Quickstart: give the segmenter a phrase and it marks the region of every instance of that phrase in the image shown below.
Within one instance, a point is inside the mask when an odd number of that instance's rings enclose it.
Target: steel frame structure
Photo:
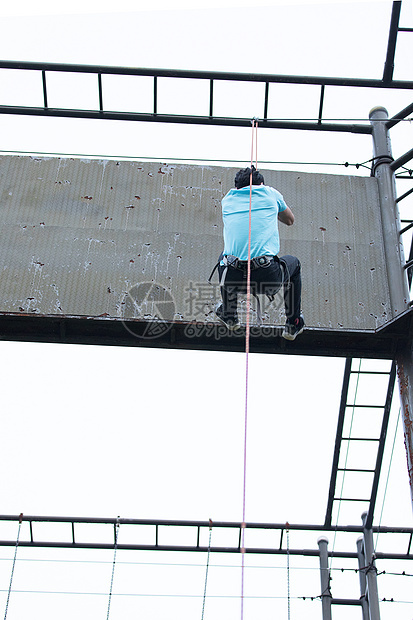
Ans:
[[[363,87],[382,89],[413,90],[413,81],[398,81],[393,79],[394,63],[397,35],[401,31],[413,31],[399,26],[401,1],[395,1],[393,5],[385,65],[382,79],[361,79],[282,75],[269,75],[153,69],[0,61],[0,69],[14,69],[41,72],[43,91],[43,107],[0,106],[0,113],[9,114],[174,123],[246,127],[251,125],[251,119],[214,116],[214,85],[217,80],[260,83],[264,86],[263,116],[259,123],[262,128],[293,129],[373,134],[372,124],[331,123],[323,119],[325,89],[332,86]],[[412,546],[413,528],[373,527],[374,511],[396,374],[395,360],[411,351],[412,329],[411,312],[405,312],[391,324],[369,336],[353,334],[332,335],[322,331],[305,332],[297,343],[289,346],[288,353],[314,355],[315,349],[320,356],[325,354],[347,357],[344,375],[337,431],[325,521],[323,525],[246,523],[246,529],[277,530],[281,539],[277,548],[245,548],[245,553],[272,554],[287,554],[283,539],[286,529],[291,530],[322,532],[334,531],[361,532],[365,531],[392,534],[404,533],[410,535],[406,554],[375,553],[376,559],[413,559]],[[0,515],[0,521],[28,521],[30,530],[30,538],[19,542],[19,546],[112,549],[116,543],[78,543],[75,536],[76,523],[101,523],[115,525],[150,525],[154,527],[154,543],[147,545],[116,545],[120,549],[188,551],[208,551],[200,542],[200,533],[211,526],[209,522],[203,522],[127,519],[95,519],[64,517],[44,517]],[[381,410],[382,422],[380,436],[372,438],[354,438],[342,437],[346,413],[353,404],[349,403],[349,381],[352,371],[352,357],[365,357],[393,360],[390,371],[385,373],[388,383],[386,398]],[[360,501],[336,495],[338,471],[349,471],[339,466],[339,454],[345,441],[360,440],[377,442],[376,462],[367,470],[350,470],[373,474],[370,496],[364,500],[369,503],[363,526],[333,526],[332,519],[334,501]],[[103,344],[127,344],[127,332],[120,326],[105,321],[91,322],[87,318],[73,326],[70,317],[50,319],[31,316],[1,316],[3,334],[14,333],[13,339],[66,342],[99,342]],[[160,78],[209,80],[209,116],[158,114],[158,82]],[[99,110],[52,108],[48,106],[47,72],[96,74],[98,92]],[[273,83],[316,85],[320,87],[318,120],[284,120],[268,118],[269,86]],[[153,108],[151,113],[116,112],[104,109],[104,75],[148,76],[153,78]],[[215,339],[185,341],[177,324],[168,333],[166,342],[159,338],[156,346],[205,348],[242,350],[243,339],[232,338],[229,343],[222,337],[219,348]],[[69,523],[73,535],[69,541],[49,542],[35,539],[32,525],[38,522]],[[196,542],[192,545],[162,545],[159,541],[159,532],[164,527],[177,528],[194,527]],[[213,523],[217,527],[238,530],[238,546],[212,547],[211,552],[228,553],[241,553],[241,523]],[[413,149],[387,164],[393,174],[413,158]],[[390,129],[413,112],[413,103],[385,122],[386,129]],[[291,555],[321,556],[321,549],[289,549]],[[412,279],[413,243],[404,267],[410,284]],[[351,558],[360,557],[358,553],[334,551],[334,557]],[[270,352],[261,343],[252,341],[250,350],[258,352]],[[413,227],[413,220],[401,220],[405,227],[398,233],[402,235]],[[412,188],[395,200],[399,202],[413,193]],[[2,540],[0,546],[15,546],[15,541]],[[372,167],[372,175],[379,162],[375,157]],[[342,604],[355,604],[349,600]],[[333,554],[324,550],[328,557]],[[281,349],[277,353],[288,352]]]
[[[239,522],[199,521],[144,519],[67,517],[22,515],[0,515],[0,522],[29,523],[29,537],[25,539],[22,535],[17,546],[22,547],[66,548],[73,549],[112,549],[116,548],[120,550],[155,551],[208,552],[208,546],[200,544],[201,536],[207,532],[210,527],[225,529],[233,540],[236,532],[237,545],[211,546],[210,551],[216,553],[241,553],[241,541],[243,524]],[[286,531],[307,531],[317,533],[340,532],[363,534],[363,526],[332,526],[308,524],[266,523],[247,522],[244,527],[248,530],[275,532],[279,537],[278,545],[254,547],[245,546],[245,553],[265,555],[271,554],[278,555],[291,555],[319,557],[319,549],[287,549],[285,535]],[[413,560],[413,527],[399,527],[373,526],[370,531],[384,535],[405,535],[407,539],[406,553],[376,552],[376,558],[390,560]],[[153,542],[145,544],[131,543],[117,543],[116,528],[123,525],[133,526],[136,530],[144,525],[153,527],[152,537]],[[78,541],[76,537],[76,525],[92,525],[101,524],[113,527],[113,542]],[[46,541],[35,536],[35,525],[41,523],[67,524],[70,529],[70,536],[65,540],[58,541],[54,540]],[[179,537],[179,530],[193,528],[193,545],[181,544],[166,545],[160,542],[163,530],[172,531]],[[331,557],[357,559],[357,552],[338,551],[334,550],[328,554]],[[0,540],[0,546],[12,547],[16,545],[16,540]]]
[[[337,86],[400,90],[413,90],[413,80],[393,80],[393,74],[397,35],[399,31],[412,31],[413,29],[399,27],[401,0],[393,3],[392,13],[386,59],[382,79],[351,78],[243,73],[160,69],[51,63],[11,61],[0,61],[0,69],[9,69],[41,72],[43,95],[43,107],[0,105],[0,113],[7,114],[66,117],[76,118],[176,123],[207,125],[250,127],[251,118],[218,117],[214,113],[214,82],[221,81],[259,83],[264,86],[263,114],[260,120],[260,128],[273,128],[345,132],[371,134],[372,130],[370,124],[340,123],[326,122],[323,118],[323,110],[325,91],[327,87]],[[209,116],[166,114],[158,114],[158,82],[159,78],[201,80],[209,82]],[[268,119],[269,87],[272,83],[320,86],[318,117],[316,121]],[[96,84],[99,104],[99,109],[89,110],[50,107],[48,101],[47,74],[50,72],[79,73],[98,76]],[[105,109],[103,75],[136,76],[153,78],[153,93],[152,112],[146,113],[116,111]],[[393,126],[413,111],[413,103],[388,120],[388,127]],[[409,157],[399,164],[400,166],[413,157],[413,149]]]
[[[366,526],[369,530],[372,526],[385,444],[396,377],[396,364],[393,360],[389,371],[364,371],[360,369],[352,369],[352,358],[347,358],[345,366],[341,399],[332,468],[329,492],[325,520],[325,526],[331,526],[334,502],[349,501],[368,502],[368,510],[366,518]],[[349,401],[349,386],[351,374],[357,375],[358,379],[366,375],[381,375],[388,378],[388,386],[384,405],[358,404]],[[373,409],[377,411],[377,415],[381,415],[382,422],[379,436],[357,437],[343,437],[344,424],[347,412],[356,408],[360,410]],[[376,458],[370,469],[339,467],[340,451],[351,442],[373,442],[377,445]],[[339,471],[345,472],[350,471],[354,473],[372,474],[371,492],[369,497],[364,499],[344,497],[337,493],[337,477]]]

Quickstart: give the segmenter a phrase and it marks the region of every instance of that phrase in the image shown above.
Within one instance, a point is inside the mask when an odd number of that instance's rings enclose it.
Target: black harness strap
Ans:
[[[222,261],[224,265],[224,269],[221,275],[220,282],[221,287],[225,286],[225,281],[229,267],[246,271],[248,263],[248,261],[242,261],[237,257],[230,255],[224,255],[222,252],[207,281],[211,284],[212,277]],[[256,257],[250,260],[252,270],[266,266],[273,260],[279,263],[282,275],[281,282],[281,286],[285,281],[285,271],[288,275],[288,282],[290,278],[286,263],[277,256],[265,256]],[[256,300],[257,306],[257,318],[259,323],[262,324],[261,304],[258,295],[253,291],[251,291]],[[271,303],[275,299],[275,294],[267,294],[267,297]]]

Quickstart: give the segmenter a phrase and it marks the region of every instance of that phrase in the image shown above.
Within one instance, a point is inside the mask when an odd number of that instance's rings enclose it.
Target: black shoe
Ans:
[[[299,318],[296,319],[291,322],[287,320],[282,335],[282,337],[288,340],[293,341],[297,336],[303,332],[305,323],[304,324],[304,319],[302,313]]]
[[[237,315],[229,315],[224,313],[223,310],[222,304],[220,304],[215,308],[215,313],[220,322],[226,326],[229,330],[233,330],[237,329],[240,325]]]

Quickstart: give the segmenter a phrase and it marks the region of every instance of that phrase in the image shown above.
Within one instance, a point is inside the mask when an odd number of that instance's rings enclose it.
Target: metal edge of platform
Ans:
[[[45,315],[14,313],[0,313],[0,340],[9,341],[140,347],[241,352],[245,350],[245,328],[236,333],[230,332],[223,326],[215,323],[163,322],[150,323],[139,320],[130,320],[125,322],[121,319],[107,316],[96,317],[57,315]],[[411,345],[413,329],[413,309],[410,309],[376,330],[327,330],[323,328],[308,326],[294,342],[287,341],[281,337],[282,327],[251,326],[250,351],[254,353],[332,357],[358,357],[378,359],[393,359]]]

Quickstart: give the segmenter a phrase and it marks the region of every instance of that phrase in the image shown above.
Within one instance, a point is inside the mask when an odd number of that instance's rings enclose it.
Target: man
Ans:
[[[301,267],[298,258],[289,255],[278,257],[279,246],[278,220],[289,226],[293,225],[295,219],[291,210],[285,203],[282,195],[274,188],[264,185],[263,175],[252,166],[251,233],[251,289],[254,295],[258,293],[265,294],[272,300],[276,292],[283,286],[286,322],[282,335],[286,340],[293,340],[304,330],[304,321],[301,311]],[[222,209],[224,228],[224,249],[218,268],[220,279],[222,302],[215,310],[218,319],[230,329],[238,328],[237,300],[238,292],[246,292],[248,253],[250,188],[251,168],[239,170],[235,177],[235,189],[231,189],[222,200]]]

